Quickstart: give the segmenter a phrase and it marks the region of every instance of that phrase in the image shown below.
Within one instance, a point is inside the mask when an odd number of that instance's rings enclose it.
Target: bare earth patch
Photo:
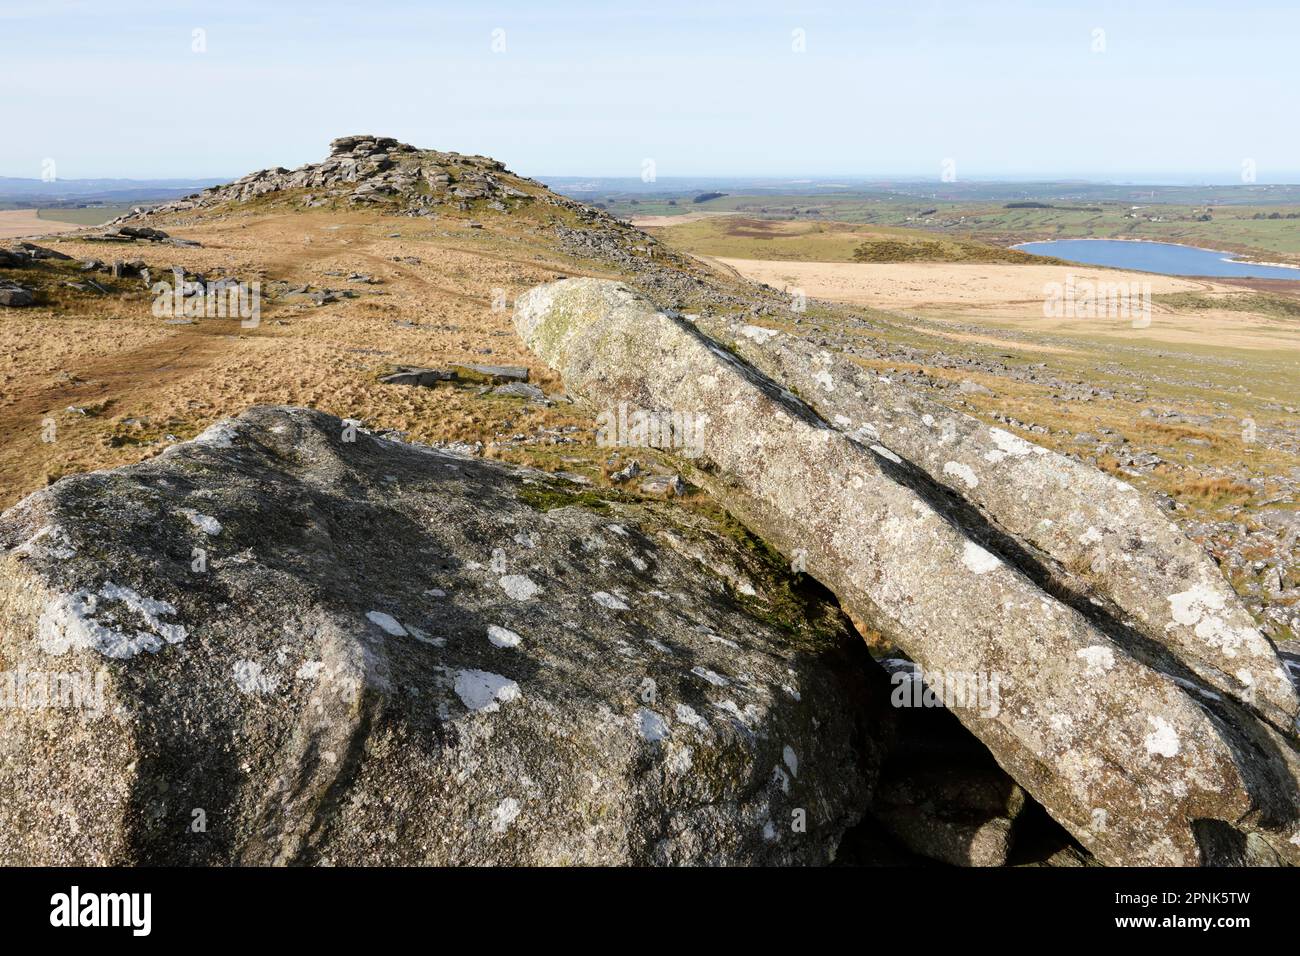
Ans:
[[[1002,328],[1198,345],[1271,350],[1300,348],[1295,324],[1249,313],[1214,310],[1195,312],[1153,304],[1151,325],[1136,329],[1128,317],[1058,318],[1043,315],[1048,286],[1072,276],[1075,284],[1134,284],[1141,290],[1148,284],[1152,295],[1187,292],[1224,293],[1235,291],[1232,287],[1205,280],[1176,278],[1146,273],[1049,265],[984,265],[945,263],[907,263],[891,264],[781,261],[721,258],[716,261],[749,279],[788,291],[801,290],[806,296],[883,309],[912,312],[925,317]]]
[[[695,222],[720,216],[726,216],[730,213],[722,212],[693,212],[679,215],[651,215],[636,217],[629,220],[631,224],[639,228],[648,228],[665,227]]]
[[[39,218],[36,210],[32,209],[0,211],[0,240],[43,235],[50,235],[74,231],[83,227],[77,224],[57,222]]]

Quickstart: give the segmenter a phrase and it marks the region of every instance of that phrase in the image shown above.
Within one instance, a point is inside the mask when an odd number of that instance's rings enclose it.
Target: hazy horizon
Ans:
[[[824,174],[793,173],[762,175],[747,173],[687,173],[659,177],[648,183],[638,177],[619,174],[536,173],[518,169],[511,170],[542,182],[567,180],[612,183],[642,184],[645,191],[663,191],[672,185],[702,182],[765,183],[773,185],[821,185],[829,191],[836,188],[852,189],[859,186],[895,183],[912,185],[933,184],[936,188],[951,187],[957,184],[1048,184],[1128,187],[1293,186],[1300,185],[1300,171],[1290,178],[1243,183],[1238,180],[1227,179],[1158,177],[1148,178],[1107,177],[1076,174],[1043,175],[1036,177],[994,174],[969,176],[954,181],[903,173],[892,174],[883,172]],[[172,184],[180,186],[210,182],[224,184],[256,170],[285,165],[271,163],[217,176],[160,176],[147,178],[111,176],[58,177],[51,185],[85,182],[136,184]],[[0,174],[0,181],[42,182],[39,177]],[[843,180],[843,185],[832,185],[836,179]]]
[[[417,146],[489,155],[530,177],[636,177],[651,159],[659,177],[690,176],[939,179],[946,160],[957,179],[1048,180],[1196,185],[1237,183],[1248,161],[1258,183],[1300,182],[1300,131],[1278,113],[1297,83],[1293,38],[1300,33],[1300,11],[1277,0],[1246,0],[1226,14],[1203,0],[1154,0],[1135,12],[1110,1],[1044,9],[1026,0],[963,4],[931,0],[900,9],[859,10],[840,2],[800,11],[761,1],[733,11],[723,4],[670,2],[636,10],[575,1],[543,11],[517,0],[466,8],[396,0],[359,7],[328,0],[303,11],[238,0],[186,2],[161,12],[140,0],[17,0],[0,9],[8,46],[0,78],[10,92],[6,118],[21,133],[0,142],[0,176],[38,178],[51,159],[60,178],[229,179],[262,167],[319,161],[331,137],[362,132],[393,136]]]

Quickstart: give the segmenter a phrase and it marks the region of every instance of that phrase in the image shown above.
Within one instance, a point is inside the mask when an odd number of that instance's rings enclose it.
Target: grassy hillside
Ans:
[[[311,406],[428,443],[454,443],[490,457],[583,476],[597,488],[610,487],[611,450],[596,443],[592,413],[559,397],[565,383],[522,344],[501,301],[559,275],[603,275],[639,282],[682,311],[732,311],[845,352],[862,364],[994,424],[1111,470],[1147,493],[1167,495],[1191,534],[1207,537],[1199,522],[1213,522],[1208,545],[1242,593],[1264,597],[1266,568],[1299,566],[1257,527],[1261,515],[1293,506],[1300,465],[1294,425],[1298,325],[1286,300],[1246,299],[1257,292],[1198,282],[1178,300],[1159,301],[1149,330],[1104,320],[1048,321],[1043,316],[1040,279],[1000,300],[986,301],[1003,274],[1060,268],[1004,264],[1004,254],[954,228],[939,235],[913,223],[859,224],[805,218],[784,222],[753,216],[715,217],[658,229],[658,248],[575,207],[530,201],[502,211],[483,198],[440,206],[435,217],[410,217],[336,197],[327,207],[306,208],[294,189],[250,201],[151,217],[149,223],[202,245],[183,249],[150,243],[128,247],[158,277],[179,266],[200,274],[261,282],[266,290],[260,325],[247,329],[232,317],[179,322],[155,315],[144,281],[98,276],[99,288],[88,286],[76,263],[117,249],[70,236],[43,241],[75,258],[0,272],[37,293],[36,306],[7,312],[0,326],[0,506],[67,474],[141,459],[255,403]],[[786,297],[685,261],[681,283],[648,283],[649,267],[679,269],[672,248],[725,258],[780,259],[780,269],[828,263],[895,282],[898,297],[886,308],[828,304],[809,283],[807,309],[796,315]],[[431,389],[379,384],[378,379],[402,365],[436,368],[465,361],[524,365],[552,402],[534,402],[451,381]],[[1004,216],[1085,215],[1058,210],[1015,209]],[[301,288],[338,293],[319,306]],[[591,243],[565,239],[581,229],[597,236]],[[638,449],[636,456],[647,466],[656,456]],[[854,266],[854,259],[898,265]],[[958,301],[972,289],[984,298]]]
[[[814,262],[1044,262],[1043,257],[1035,257],[1017,251],[961,238],[936,239],[916,231],[894,227],[868,229],[846,222],[764,220],[738,216],[719,216],[647,229],[678,249],[700,255],[729,258]]]

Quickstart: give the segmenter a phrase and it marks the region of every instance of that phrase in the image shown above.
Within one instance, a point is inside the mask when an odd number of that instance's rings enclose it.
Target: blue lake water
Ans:
[[[1196,248],[1177,244],[1141,241],[1086,239],[1082,240],[1057,240],[1024,243],[1014,247],[1028,253],[1053,256],[1079,263],[1116,267],[1131,270],[1181,276],[1246,277],[1300,281],[1300,269],[1261,265],[1232,261],[1234,253]]]

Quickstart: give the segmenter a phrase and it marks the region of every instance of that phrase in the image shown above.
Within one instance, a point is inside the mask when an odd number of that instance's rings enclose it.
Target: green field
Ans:
[[[938,236],[899,227],[865,227],[843,222],[773,220],[723,215],[669,226],[651,227],[649,231],[665,236],[676,248],[693,253],[715,257],[791,261],[828,262],[1018,262],[1042,264],[1060,261],[958,236]]]
[[[1180,242],[1239,253],[1257,260],[1300,263],[1300,204],[1218,205],[1109,200],[1041,200],[1047,208],[1007,208],[1015,202],[946,200],[890,194],[845,192],[832,195],[729,195],[700,204],[680,200],[670,206],[665,198],[612,199],[604,204],[616,215],[631,218],[652,215],[677,215],[702,212],[740,214],[748,218],[839,223],[941,233],[951,237],[1004,246],[1023,241],[1074,238],[1137,238]]]
[[[90,226],[98,226],[131,211],[133,205],[106,205],[80,208],[66,207],[45,208],[37,210],[38,217],[44,220]]]

